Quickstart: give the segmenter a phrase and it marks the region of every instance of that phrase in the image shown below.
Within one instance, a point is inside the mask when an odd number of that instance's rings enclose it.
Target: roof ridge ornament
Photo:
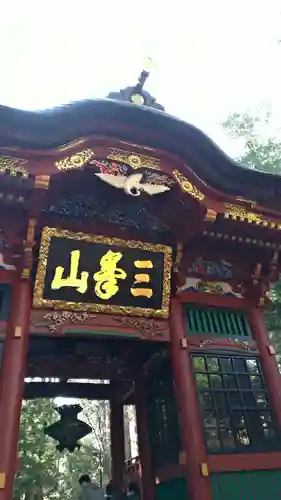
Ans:
[[[151,58],[147,57],[145,61],[141,72],[138,78],[138,81],[136,85],[132,87],[132,86],[122,89],[118,92],[110,92],[107,97],[109,99],[118,100],[144,106],[149,107],[163,111],[165,111],[163,106],[156,102],[156,99],[143,89],[146,81],[150,74],[153,62]]]

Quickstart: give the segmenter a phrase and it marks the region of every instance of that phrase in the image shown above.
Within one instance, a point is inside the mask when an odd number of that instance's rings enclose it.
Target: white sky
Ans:
[[[105,97],[107,93],[135,83],[145,57],[150,56],[155,63],[146,87],[169,112],[200,127],[231,155],[237,154],[237,147],[224,137],[218,124],[234,111],[243,111],[247,108],[257,109],[261,101],[272,104],[273,113],[281,117],[281,74],[280,70],[281,46],[278,42],[281,37],[281,0],[174,0],[170,2],[161,0],[144,0],[136,2],[129,0],[47,0],[0,0],[0,104],[27,109],[45,108],[84,98]]]

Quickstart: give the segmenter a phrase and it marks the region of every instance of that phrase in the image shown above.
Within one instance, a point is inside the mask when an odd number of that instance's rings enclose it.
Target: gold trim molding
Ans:
[[[214,222],[216,219],[218,214],[217,213],[215,210],[208,208],[207,209],[207,210],[204,220],[208,222]]]
[[[4,156],[0,156],[0,172],[4,173],[8,173],[12,176],[17,176],[19,173],[23,178],[27,179],[29,175],[29,172],[22,166],[27,163],[27,160],[13,157]]]
[[[4,472],[0,472],[0,489],[4,489],[5,488],[6,478],[6,474]]]
[[[262,215],[258,213],[251,212],[246,210],[245,207],[238,205],[234,205],[226,203],[225,205],[226,209],[224,213],[224,218],[227,219],[239,220],[240,221],[262,226],[263,227],[267,227],[271,229],[281,230],[281,224],[276,221],[268,220],[264,219]]]
[[[36,176],[35,177],[35,188],[43,189],[47,190],[49,186],[50,178],[50,176],[48,175],[38,175]]]
[[[196,199],[200,201],[202,201],[205,197],[205,195],[187,179],[181,172],[176,169],[173,171],[173,175],[183,191],[187,193]]]
[[[85,149],[61,160],[55,161],[55,165],[58,170],[65,171],[72,169],[76,169],[81,168],[94,156],[94,151],[90,149]]]
[[[114,160],[123,163],[128,164],[131,168],[136,169],[143,168],[150,169],[161,170],[160,161],[159,159],[143,155],[140,155],[135,153],[117,149],[110,148],[108,153],[107,159]]]
[[[140,316],[150,317],[167,318],[169,314],[169,306],[171,290],[172,256],[172,248],[165,245],[146,243],[140,241],[130,240],[126,241],[118,238],[110,238],[98,235],[92,235],[81,233],[74,233],[67,230],[45,227],[42,233],[38,264],[33,297],[33,305],[36,309],[41,307],[74,311],[80,312],[84,311],[91,312]],[[164,254],[162,305],[161,309],[144,308],[138,307],[97,304],[93,303],[73,302],[59,300],[43,299],[45,278],[47,270],[49,249],[52,237],[59,237],[94,243],[100,243],[110,245],[122,246],[126,248],[137,248],[153,252]]]
[[[63,152],[65,151],[73,148],[84,143],[85,143],[86,139],[77,139],[62,145],[58,147],[56,151],[59,152]]]
[[[259,239],[226,234],[212,231],[204,230],[202,233],[203,236],[207,236],[211,238],[213,238],[244,244],[249,244],[260,247],[264,247],[273,249],[277,250],[277,249],[281,250],[281,244],[275,243],[270,242]]]
[[[235,198],[238,201],[245,203],[249,205],[251,209],[254,209],[257,204],[257,202],[253,200],[251,200],[238,196]]]

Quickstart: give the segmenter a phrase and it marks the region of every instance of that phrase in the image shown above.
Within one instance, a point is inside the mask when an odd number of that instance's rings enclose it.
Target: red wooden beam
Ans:
[[[226,471],[230,472],[246,470],[259,470],[280,469],[281,459],[281,452],[273,452],[271,453],[262,453],[228,454],[208,455],[207,459],[210,471],[211,472],[221,472]]]
[[[194,292],[183,292],[177,295],[178,300],[182,303],[190,303],[198,305],[218,307],[222,308],[241,309],[245,309],[249,308],[251,304],[246,299],[234,297],[218,295],[208,293]]]
[[[20,274],[16,271],[12,271],[3,269],[0,269],[0,284],[11,284],[15,283],[18,279],[18,274]]]
[[[219,454],[215,454],[207,455],[207,461],[210,474],[211,473],[228,472],[261,470],[280,469],[281,457],[281,452],[271,452],[269,453],[251,453]],[[157,470],[155,474],[157,479],[161,482],[166,482],[172,479],[177,478],[184,477],[185,471],[184,465],[173,463],[175,464],[170,464]]]

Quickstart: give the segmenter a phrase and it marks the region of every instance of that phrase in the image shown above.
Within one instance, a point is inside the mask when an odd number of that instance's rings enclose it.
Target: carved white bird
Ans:
[[[142,183],[141,182],[143,175],[142,173],[138,173],[132,174],[128,176],[97,173],[95,175],[105,182],[119,189],[124,189],[125,193],[132,196],[139,196],[142,191],[150,195],[154,195],[162,193],[171,189],[167,186],[158,184]]]

